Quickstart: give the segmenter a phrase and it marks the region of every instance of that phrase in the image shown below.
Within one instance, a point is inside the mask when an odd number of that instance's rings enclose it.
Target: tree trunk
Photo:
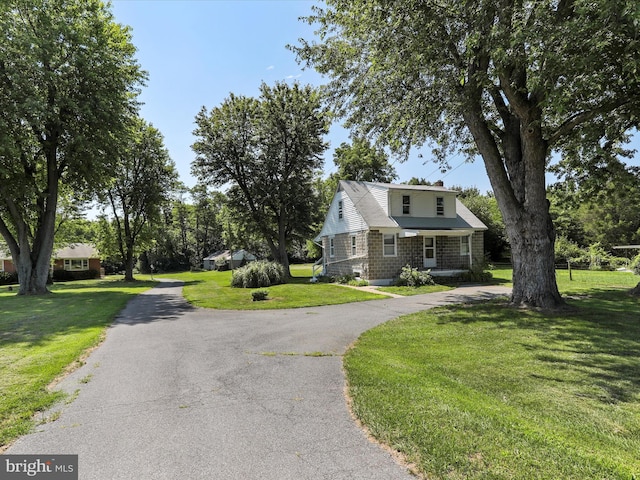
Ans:
[[[532,217],[526,214],[516,223],[507,228],[507,233],[511,241],[513,272],[513,287],[511,299],[511,303],[516,306],[533,307],[544,309],[557,309],[565,304],[559,293],[555,275],[554,252],[554,232],[548,212]]]
[[[27,248],[26,252],[22,251],[18,258],[16,269],[18,274],[19,286],[18,295],[40,295],[50,293],[47,287],[47,283],[49,272],[49,262],[38,261],[38,259],[33,263],[30,253]]]
[[[124,280],[130,282],[136,281],[133,275],[134,261],[134,252],[133,245],[127,244],[125,254],[125,276]]]
[[[631,290],[629,291],[630,295],[640,297],[640,283],[639,283]]]

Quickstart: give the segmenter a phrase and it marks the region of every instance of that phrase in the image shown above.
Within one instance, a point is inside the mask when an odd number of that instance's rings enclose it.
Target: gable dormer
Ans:
[[[420,186],[398,185],[388,189],[388,204],[391,217],[445,218],[456,218],[456,191],[439,188],[430,189],[430,187]]]

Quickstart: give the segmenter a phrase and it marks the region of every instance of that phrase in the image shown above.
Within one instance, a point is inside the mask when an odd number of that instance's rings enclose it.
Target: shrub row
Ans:
[[[61,282],[64,281],[82,280],[95,279],[100,278],[100,271],[93,269],[81,271],[53,270],[53,281]]]
[[[249,263],[243,267],[234,270],[232,274],[231,286],[237,288],[254,288],[265,287],[285,283],[286,278],[284,268],[281,264],[271,261],[262,260]]]
[[[17,272],[7,272],[3,271],[1,272],[0,273],[0,285],[8,285],[17,284],[18,282],[18,277]]]

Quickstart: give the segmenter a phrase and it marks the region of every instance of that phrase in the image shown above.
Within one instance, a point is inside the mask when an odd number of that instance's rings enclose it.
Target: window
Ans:
[[[357,254],[357,241],[356,236],[351,236],[351,254],[352,256],[356,256]]]
[[[343,201],[341,200],[339,201],[338,202],[338,217],[341,221],[343,218]]]
[[[329,256],[331,257],[335,257],[335,238],[331,237],[333,238],[329,238]]]
[[[396,238],[395,234],[383,234],[383,256],[396,256]]]
[[[410,196],[408,195],[403,195],[402,198],[402,212],[405,216],[410,214]]]
[[[462,236],[464,237],[460,237],[460,255],[469,255],[470,251],[469,238],[469,236]]]
[[[73,271],[88,270],[88,259],[64,259],[64,269],[69,271]]]
[[[444,197],[436,197],[436,215],[439,216],[444,216]]]

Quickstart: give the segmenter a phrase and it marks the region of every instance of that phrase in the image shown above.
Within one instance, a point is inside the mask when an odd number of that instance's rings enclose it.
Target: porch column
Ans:
[[[468,236],[469,250],[469,260],[470,270],[472,269],[473,265],[473,246],[472,248],[473,242],[473,233]]]

